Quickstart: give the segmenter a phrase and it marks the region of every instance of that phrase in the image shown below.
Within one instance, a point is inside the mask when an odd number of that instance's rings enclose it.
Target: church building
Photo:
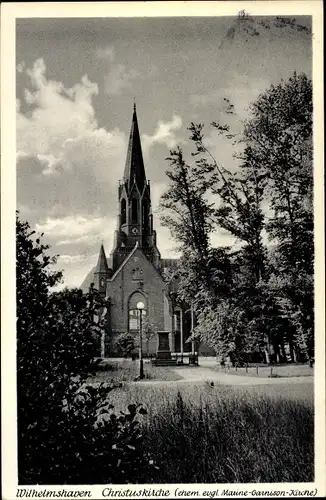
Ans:
[[[128,332],[138,336],[138,316],[137,303],[141,301],[144,305],[143,315],[154,332],[162,331],[169,332],[170,352],[190,351],[194,346],[186,342],[191,330],[191,312],[188,306],[177,303],[175,290],[176,282],[167,282],[164,278],[165,268],[177,268],[178,259],[162,259],[157,243],[156,234],[153,224],[150,183],[146,176],[142,152],[136,109],[134,105],[129,141],[123,177],[118,186],[119,211],[113,249],[108,259],[102,243],[97,264],[90,272],[80,287],[86,293],[92,285],[109,300],[109,309],[107,313],[107,329],[100,354],[105,357],[115,354],[114,340],[118,334]],[[147,341],[145,354],[154,355],[157,349],[157,334]]]

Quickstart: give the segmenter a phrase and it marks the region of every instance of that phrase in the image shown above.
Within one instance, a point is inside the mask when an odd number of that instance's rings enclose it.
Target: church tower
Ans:
[[[153,219],[151,205],[150,184],[146,177],[141,145],[136,109],[136,105],[134,105],[131,127],[126,160],[123,179],[119,184],[118,191],[119,212],[115,237],[115,243],[112,255],[112,261],[113,273],[117,269],[137,244],[142,251],[151,262],[158,268],[160,264],[160,255],[156,245],[156,233],[153,228]]]

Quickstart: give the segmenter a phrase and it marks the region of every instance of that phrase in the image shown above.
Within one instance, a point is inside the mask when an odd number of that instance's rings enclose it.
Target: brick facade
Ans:
[[[159,331],[163,330],[170,331],[171,325],[170,315],[164,313],[167,307],[166,286],[162,277],[154,266],[146,257],[140,249],[136,247],[135,251],[130,254],[111,279],[107,280],[106,296],[110,297],[111,307],[111,325],[110,323],[111,332],[115,335],[124,332],[128,332],[138,335],[137,329],[134,328],[134,324],[130,324],[130,312],[133,308],[131,301],[134,295],[140,296],[145,305],[146,316],[149,322],[155,331]],[[156,339],[152,339],[150,343],[150,354],[155,354],[156,350]],[[135,274],[136,269],[141,271],[141,281]]]

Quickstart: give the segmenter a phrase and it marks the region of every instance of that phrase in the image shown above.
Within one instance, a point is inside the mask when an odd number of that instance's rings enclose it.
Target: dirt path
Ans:
[[[275,378],[255,377],[236,375],[221,372],[217,372],[207,367],[197,366],[199,367],[191,367],[173,368],[173,371],[183,379],[179,380],[173,381],[147,380],[134,382],[138,385],[152,385],[165,387],[173,385],[174,386],[182,385],[192,383],[196,383],[196,385],[210,383],[218,385],[237,386],[269,385],[290,384],[313,384],[314,376],[298,377],[285,377]]]

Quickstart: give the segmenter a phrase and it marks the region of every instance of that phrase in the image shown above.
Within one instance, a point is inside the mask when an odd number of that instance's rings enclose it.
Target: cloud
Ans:
[[[62,82],[46,79],[46,66],[43,60],[39,59],[29,68],[24,70],[30,82],[30,89],[25,89],[24,106],[27,110],[24,114],[18,101],[17,106],[17,203],[32,210],[39,209],[39,219],[44,219],[49,216],[56,217],[78,213],[84,215],[97,213],[100,209],[109,211],[114,209],[116,185],[123,169],[126,149],[126,135],[116,128],[108,131],[98,126],[93,105],[93,99],[98,93],[98,85],[90,81],[87,75],[82,76],[80,82],[67,89]]]
[[[189,98],[190,103],[196,107],[199,106],[206,106],[212,104],[216,104],[221,97],[219,89],[217,92],[217,90],[207,94],[191,94]]]
[[[63,255],[59,256],[57,261],[56,268],[63,271],[63,275],[64,279],[63,283],[58,284],[55,288],[57,291],[65,287],[79,287],[89,272],[94,266],[98,257],[98,253],[87,254]]]
[[[175,134],[175,130],[180,130],[182,126],[182,121],[181,117],[177,115],[173,115],[172,120],[168,122],[158,121],[156,129],[153,135],[142,134],[142,146],[145,154],[149,154],[148,153],[151,147],[155,144],[161,144],[165,145],[170,148],[174,148],[178,144],[185,142]]]
[[[222,125],[228,125],[230,137],[228,139],[224,134],[220,135],[216,129],[208,127],[204,129],[205,137],[204,143],[208,148],[215,159],[223,166],[232,171],[236,171],[239,163],[234,157],[243,151],[244,144],[236,142],[241,138],[245,120],[249,118],[250,114],[250,104],[256,100],[260,93],[264,92],[270,86],[270,82],[264,79],[258,79],[254,80],[247,75],[229,71],[226,77],[228,83],[225,87],[216,89],[209,93],[205,94],[191,94],[190,101],[197,110],[200,106],[204,107],[214,105],[214,109],[216,116],[216,121]],[[233,106],[231,110],[230,104]]]
[[[158,212],[159,205],[160,199],[164,192],[166,191],[167,187],[167,183],[158,182],[151,184],[151,193],[152,209],[154,214],[157,214]]]
[[[96,83],[92,83],[86,74],[81,78],[81,82],[68,89],[64,87],[63,83],[45,79],[46,67],[43,59],[38,59],[31,69],[26,69],[26,73],[34,90],[25,89],[24,96],[25,102],[32,110],[28,117],[19,111],[17,117],[17,150],[37,154],[45,154],[50,153],[56,156],[61,152],[62,145],[67,138],[73,139],[95,130],[98,126],[92,104],[92,97],[98,94],[98,87]]]
[[[189,98],[190,103],[195,107],[205,107],[213,105],[217,112],[218,113],[225,114],[227,107],[224,98],[228,98],[234,106],[234,110],[237,120],[248,118],[248,112],[249,104],[257,99],[260,93],[264,91],[270,86],[270,82],[264,79],[253,79],[248,75],[235,72],[229,72],[226,77],[228,83],[226,87],[217,88],[208,93],[202,94],[192,94]]]
[[[105,78],[105,91],[107,94],[116,95],[120,94],[123,89],[128,88],[132,88],[132,81],[137,78],[141,74],[136,70],[127,70],[123,64],[113,64]]]
[[[67,216],[62,218],[58,218],[48,217],[42,222],[35,223],[35,228],[38,233],[44,233],[46,242],[50,244],[53,250],[55,245],[56,251],[51,253],[59,253],[57,260],[56,269],[63,271],[64,277],[64,282],[57,287],[58,290],[66,286],[80,286],[85,277],[88,273],[96,264],[101,243],[103,243],[108,255],[113,245],[113,238],[116,222],[115,218],[99,216],[95,217],[73,216]]]
[[[25,68],[26,67],[24,62],[22,62],[18,64],[16,70],[17,68],[17,72],[22,73],[23,73],[23,72]]]
[[[104,79],[104,89],[106,94],[113,95],[117,95],[121,93],[124,89],[132,87],[132,81],[141,76],[138,70],[132,69],[127,69],[125,65],[120,63],[116,63],[116,57],[115,50],[113,46],[108,46],[104,47],[98,47],[96,50],[96,57],[107,62],[109,66],[108,71]]]
[[[62,264],[76,264],[85,263],[85,260],[90,258],[92,259],[96,259],[96,254],[91,255],[86,257],[84,254],[70,255],[69,255],[61,254],[58,259],[61,265]]]
[[[36,223],[35,228],[37,232],[45,233],[49,240],[55,240],[58,246],[85,243],[83,244],[90,245],[99,244],[104,241],[108,244],[112,243],[112,236],[114,232],[115,224],[114,218],[100,216],[94,217],[74,216],[70,215],[63,218],[59,218],[47,217],[42,223]]]
[[[112,62],[115,60],[115,51],[113,46],[108,46],[104,47],[98,47],[96,50],[96,57],[100,59],[106,59]]]

